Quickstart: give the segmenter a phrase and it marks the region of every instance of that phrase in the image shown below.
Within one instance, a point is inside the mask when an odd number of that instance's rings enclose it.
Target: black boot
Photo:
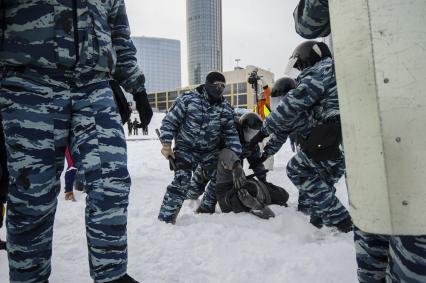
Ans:
[[[300,212],[306,215],[309,215],[310,213],[310,207],[303,204],[300,204],[299,202],[297,209]]]
[[[207,208],[201,205],[196,209],[195,213],[196,211],[197,215],[199,213],[203,213],[203,214],[207,213],[211,214],[215,213],[215,207],[211,208]]]
[[[351,217],[348,217],[343,220],[335,224],[329,225],[331,227],[336,227],[340,232],[347,233],[353,230],[353,223],[351,219]]]
[[[111,281],[108,282],[110,283],[139,283],[139,282],[135,280],[127,274],[124,275],[124,276],[115,280]]]
[[[321,217],[315,215],[311,215],[310,218],[310,223],[317,228],[320,229],[323,227],[323,222]]]

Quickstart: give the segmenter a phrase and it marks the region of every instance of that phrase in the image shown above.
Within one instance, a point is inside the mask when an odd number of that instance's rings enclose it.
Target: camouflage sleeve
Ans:
[[[182,121],[184,121],[187,109],[184,100],[183,96],[178,96],[175,102],[169,111],[163,119],[160,129],[161,131],[160,139],[162,143],[171,144],[173,139],[175,138],[180,128]]]
[[[261,151],[259,145],[255,145],[257,146],[252,150],[251,149],[250,153],[247,157],[247,161],[248,161],[250,165],[258,163],[257,161],[261,158]]]
[[[329,11],[328,0],[300,0],[300,1],[293,14],[295,25],[296,32],[301,36],[307,39],[313,39],[319,37],[324,37],[330,35],[330,26]]]
[[[224,110],[224,112],[221,118],[222,120],[222,134],[224,141],[226,149],[227,148],[233,151],[234,151],[239,157],[242,152],[242,148],[240,142],[239,136],[234,124],[234,112],[231,106],[227,105]]]
[[[125,6],[124,0],[115,0],[109,16],[109,23],[111,27],[111,32],[112,44],[117,56],[117,61],[115,70],[112,75],[127,92],[134,94],[141,92],[145,90],[145,78],[143,72],[138,66],[136,56],[136,49],[130,37],[130,29]]]
[[[324,86],[323,86],[321,74],[317,73],[313,73],[313,74],[303,77],[297,87],[289,92],[281,101],[277,107],[277,109],[270,114],[266,119],[263,126],[262,131],[265,131],[270,134],[275,134],[279,136],[286,132],[288,133],[292,132],[295,128],[300,126],[300,123],[306,120],[300,121],[302,113],[309,110],[321,99],[324,94]]]
[[[276,135],[278,134],[272,134],[269,139],[263,150],[264,150],[264,153],[268,156],[272,156],[276,154],[281,148],[286,141],[288,136],[288,133],[283,133],[283,134]]]

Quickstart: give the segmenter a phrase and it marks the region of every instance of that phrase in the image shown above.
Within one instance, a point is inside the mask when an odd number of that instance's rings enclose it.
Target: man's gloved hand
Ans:
[[[153,115],[153,112],[150,103],[149,103],[146,91],[145,90],[143,91],[138,93],[134,95],[133,96],[136,106],[136,108],[139,114],[140,118],[140,127],[145,130],[146,130],[150,122]]]
[[[258,159],[258,163],[263,163],[270,157],[265,153],[267,152],[263,152],[259,160]]]
[[[242,166],[240,162],[238,160],[235,164],[232,172],[233,176],[233,182],[235,189],[239,190],[246,182],[246,179],[244,171]]]
[[[161,152],[164,157],[168,160],[170,157],[174,159],[175,159],[174,153],[171,147],[171,144],[162,144],[162,147]]]
[[[260,131],[249,141],[248,145],[248,149],[254,149],[258,143],[262,142],[268,135],[265,134],[261,131]]]

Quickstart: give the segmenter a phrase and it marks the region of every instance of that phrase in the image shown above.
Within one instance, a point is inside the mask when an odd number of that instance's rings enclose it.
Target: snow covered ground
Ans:
[[[130,197],[128,234],[129,240],[129,274],[146,283],[310,283],[357,283],[355,255],[352,238],[353,234],[341,234],[326,228],[319,230],[310,225],[307,217],[297,212],[297,191],[287,177],[285,171],[286,164],[293,154],[287,144],[275,157],[275,170],[268,175],[268,180],[286,188],[290,194],[289,208],[271,206],[277,216],[268,222],[249,214],[223,214],[217,206],[215,215],[197,215],[193,212],[198,204],[194,201],[185,203],[174,227],[157,221],[158,212],[166,187],[172,179],[173,175],[168,169],[168,163],[160,154],[160,143],[156,140],[154,129],[160,125],[163,114],[155,114],[148,136],[129,137],[128,145],[129,167],[133,185]],[[84,222],[84,194],[76,191],[77,203],[65,202],[61,193],[56,217],[51,282],[92,283],[89,275]],[[8,282],[7,253],[0,252],[0,283]],[[346,187],[342,179],[337,186],[338,196],[347,206]],[[6,232],[2,229],[0,236],[3,240]]]

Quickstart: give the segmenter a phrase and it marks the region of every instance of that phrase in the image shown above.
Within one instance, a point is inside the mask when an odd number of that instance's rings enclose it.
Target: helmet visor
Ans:
[[[297,57],[290,57],[290,58],[284,72],[285,74],[286,75],[290,77],[295,78],[300,74],[299,66]]]
[[[247,141],[247,143],[251,140],[252,140],[255,135],[261,130],[259,129],[248,128],[250,127],[244,129],[244,139],[246,143]]]

